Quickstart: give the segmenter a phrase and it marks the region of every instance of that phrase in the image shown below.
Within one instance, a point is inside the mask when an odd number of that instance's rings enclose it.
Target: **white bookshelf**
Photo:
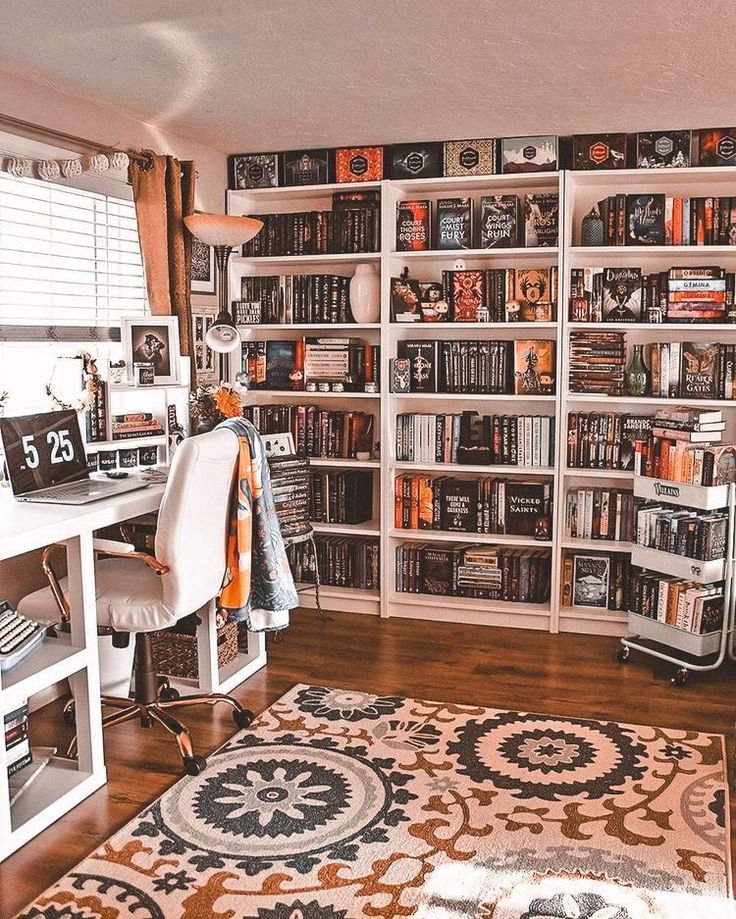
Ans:
[[[357,255],[292,256],[269,258],[232,258],[230,267],[231,299],[240,298],[240,279],[245,275],[330,272],[349,275],[360,262],[375,262],[380,269],[382,290],[381,322],[368,325],[267,325],[240,327],[244,334],[256,339],[352,333],[363,340],[381,345],[381,394],[251,392],[248,397],[260,404],[301,402],[374,412],[381,456],[366,463],[335,459],[312,459],[313,468],[372,468],[374,473],[374,491],[382,497],[372,520],[349,531],[358,535],[381,534],[381,590],[369,592],[324,586],[322,592],[330,607],[437,621],[458,621],[562,631],[625,635],[628,615],[603,609],[561,606],[561,575],[564,554],[575,551],[610,553],[631,552],[631,544],[604,540],[571,540],[564,531],[565,496],[569,487],[632,487],[632,471],[566,467],[567,412],[609,411],[648,414],[676,400],[573,394],[568,391],[569,333],[575,329],[626,331],[629,355],[633,344],[696,338],[736,341],[736,325],[573,323],[568,320],[569,269],[589,265],[640,266],[645,273],[678,265],[720,265],[736,270],[736,247],[713,246],[615,247],[584,247],[579,244],[580,221],[593,205],[610,194],[655,192],[684,195],[736,195],[736,170],[727,168],[544,173],[410,180],[227,192],[229,214],[271,213],[330,208],[333,191],[380,189],[382,202],[381,252]],[[393,481],[396,474],[415,471],[439,475],[528,477],[553,483],[552,593],[550,603],[537,605],[428,596],[395,592],[395,549],[403,541],[453,542],[458,535],[463,541],[502,545],[515,544],[507,537],[394,529]],[[466,394],[390,394],[388,359],[395,356],[399,341],[412,338],[477,339],[551,338],[557,343],[557,390],[554,396],[527,397]],[[534,323],[390,323],[390,282],[407,264],[412,278],[434,281],[460,257],[469,268],[557,265],[559,273],[557,321]],[[471,196],[476,202],[483,194],[557,191],[560,196],[559,247],[405,252],[395,252],[395,206],[401,199]],[[395,416],[402,412],[460,411],[466,406],[483,414],[543,414],[555,417],[557,457],[554,467],[479,466],[399,462],[394,458]],[[693,405],[723,409],[727,419],[726,439],[736,438],[736,403],[708,400]],[[533,549],[551,544],[529,540]]]

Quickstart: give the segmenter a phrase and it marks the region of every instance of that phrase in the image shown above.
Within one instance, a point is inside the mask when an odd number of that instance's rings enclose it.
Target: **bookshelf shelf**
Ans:
[[[270,398],[277,400],[295,398],[308,403],[315,399],[364,399],[377,400],[381,398],[380,393],[350,392],[310,392],[306,391],[253,389],[247,391],[245,404],[253,399]]]
[[[566,400],[570,403],[597,403],[651,406],[659,406],[687,404],[694,407],[711,408],[721,408],[732,407],[736,404],[735,400],[713,399],[703,399],[689,400],[678,397],[644,397],[624,395],[620,396],[611,396],[596,394],[569,393]]]
[[[311,467],[320,468],[320,467],[329,468],[333,467],[342,468],[377,469],[381,469],[381,464],[379,460],[359,460],[347,458],[325,458],[309,457]]]
[[[288,186],[273,188],[229,190],[227,196],[229,213],[234,211],[239,202],[243,208],[255,207],[276,204],[291,203],[295,200],[306,201],[330,198],[333,192],[354,190],[363,191],[381,189],[382,183],[378,181],[355,183],[334,183],[318,185]]]
[[[712,334],[717,332],[736,333],[736,324],[732,323],[634,323],[608,322],[574,322],[570,321],[568,325],[572,330],[629,331],[634,332],[638,331],[675,332],[680,336],[695,333]]]
[[[381,537],[380,520],[374,519],[360,524],[338,524],[332,523],[312,522],[312,526],[315,532],[324,534],[354,536],[377,537]]]
[[[578,607],[564,606],[560,608],[560,617],[565,619],[576,620],[583,622],[588,621],[596,621],[623,624],[628,622],[628,615],[615,611],[611,611],[604,607]]]
[[[367,330],[380,330],[382,326],[378,323],[368,323],[364,324],[352,323],[260,323],[256,324],[239,325],[238,328],[241,333],[250,332],[277,331],[304,331],[317,335],[323,332],[328,333],[337,330],[358,333]]]
[[[549,548],[553,543],[549,540],[536,540],[531,537],[525,537],[502,534],[483,534],[463,532],[450,532],[441,530],[407,529],[399,529],[393,528],[389,534],[393,539],[414,540],[419,540],[427,542],[446,542],[479,543],[503,546]]]
[[[455,393],[396,393],[392,396],[398,400],[433,401],[439,402],[448,401],[494,402],[537,403],[545,403],[554,404],[558,398],[553,395],[531,395],[527,396],[512,394],[477,394]]]
[[[593,468],[586,468],[564,467],[563,474],[568,477],[594,478],[622,480],[629,480],[633,479],[634,474],[632,470],[617,470]]]
[[[599,539],[591,539],[573,538],[567,537],[560,542],[561,549],[569,549],[585,551],[601,551],[615,553],[631,553],[633,545],[629,542]]]
[[[326,266],[338,264],[351,264],[369,262],[378,262],[382,256],[378,251],[368,253],[355,253],[288,255],[272,256],[237,256],[230,259],[235,267],[247,265],[282,266],[295,266],[318,265]]]
[[[422,463],[398,461],[394,461],[393,468],[398,471],[432,472],[444,474],[467,473],[478,475],[491,475],[503,477],[509,475],[532,476],[549,476],[555,473],[554,467],[542,466],[485,465],[434,463]]]
[[[392,250],[389,254],[392,259],[412,261],[418,260],[454,260],[462,258],[488,258],[504,260],[525,259],[530,263],[538,261],[556,260],[558,256],[558,247],[540,247],[478,248],[469,249],[402,251]]]
[[[140,447],[166,445],[168,439],[166,435],[161,436],[129,438],[104,441],[88,442],[85,446],[86,451],[90,453],[111,450],[132,449]]]
[[[396,332],[397,330],[424,333],[434,333],[443,336],[448,333],[483,330],[492,333],[499,330],[507,330],[525,332],[532,332],[540,330],[552,330],[557,328],[557,322],[475,322],[463,323],[459,322],[443,323],[432,323],[426,322],[410,323],[394,322],[389,324],[390,332]]]
[[[499,174],[487,176],[445,177],[419,179],[393,180],[387,183],[401,197],[407,196],[419,197],[425,194],[440,193],[448,193],[466,191],[468,195],[481,194],[487,189],[488,193],[499,194],[506,190],[510,192],[517,191],[548,189],[557,190],[560,174],[556,172],[531,172],[512,174]]]
[[[695,581],[701,584],[711,583],[725,579],[726,565],[723,559],[703,561],[635,544],[632,548],[632,564],[676,577]]]

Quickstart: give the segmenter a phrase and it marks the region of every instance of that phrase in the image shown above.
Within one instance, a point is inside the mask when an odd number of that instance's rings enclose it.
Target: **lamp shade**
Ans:
[[[238,246],[254,238],[263,227],[262,221],[250,217],[216,214],[193,214],[183,218],[184,222],[189,231],[202,242],[211,246]]]

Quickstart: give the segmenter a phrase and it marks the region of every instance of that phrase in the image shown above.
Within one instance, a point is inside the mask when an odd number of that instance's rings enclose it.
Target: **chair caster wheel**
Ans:
[[[140,723],[142,728],[153,728],[153,719],[147,716],[142,716],[140,719]]]
[[[192,776],[197,776],[205,769],[207,764],[204,757],[196,754],[183,759],[183,767],[185,774]]]
[[[689,673],[686,668],[679,668],[671,679],[671,680],[675,685],[683,687],[685,686],[688,680]]]
[[[618,649],[616,656],[617,660],[621,663],[625,663],[629,659],[630,655],[630,648],[627,646],[623,646]]]
[[[253,712],[247,709],[236,710],[236,708],[233,712],[233,720],[238,727],[243,729],[249,727],[255,716]]]
[[[161,689],[159,696],[161,702],[171,702],[180,699],[180,694],[178,690],[168,685]]]
[[[63,713],[63,721],[70,727],[76,727],[76,720],[75,701],[70,701],[64,706]]]

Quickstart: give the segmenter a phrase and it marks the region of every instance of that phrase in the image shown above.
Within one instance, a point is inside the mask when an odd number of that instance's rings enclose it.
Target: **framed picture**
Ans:
[[[192,243],[191,286],[191,291],[196,293],[215,294],[215,262],[214,249],[194,237]]]
[[[194,346],[195,370],[198,384],[217,382],[216,363],[216,354],[206,345],[206,336],[216,317],[217,308],[213,307],[193,307],[192,315]]]
[[[178,382],[178,372],[180,355],[178,321],[175,316],[151,316],[140,318],[121,318],[121,335],[126,363],[129,369],[129,375],[132,380],[134,363],[149,362],[153,364],[155,384],[174,384]]]

